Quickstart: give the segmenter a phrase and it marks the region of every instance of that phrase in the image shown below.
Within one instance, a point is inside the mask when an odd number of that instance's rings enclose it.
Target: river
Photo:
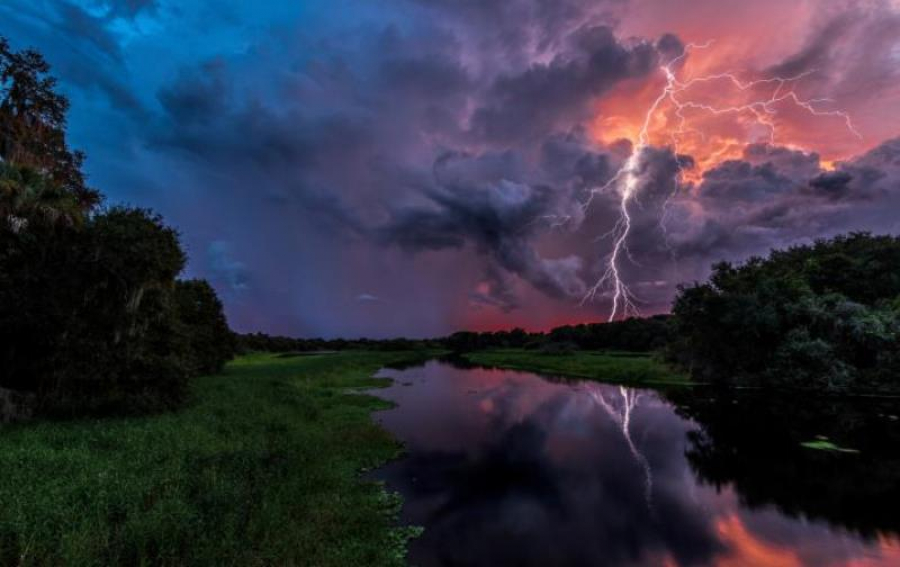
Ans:
[[[848,409],[842,403],[728,396],[684,388],[664,393],[596,382],[555,379],[527,372],[461,366],[432,360],[425,365],[401,370],[384,369],[379,375],[393,379],[392,386],[373,392],[397,405],[374,418],[406,445],[406,455],[373,473],[404,498],[401,522],[425,527],[424,535],[411,541],[409,563],[415,566],[686,566],[690,565],[755,566],[900,566],[900,519],[896,516],[900,483],[900,443],[895,403],[858,402]],[[801,446],[802,441],[826,441],[849,451],[823,451]]]

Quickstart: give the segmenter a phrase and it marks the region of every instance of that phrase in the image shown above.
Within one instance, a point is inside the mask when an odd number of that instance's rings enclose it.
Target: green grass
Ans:
[[[358,472],[385,462],[399,452],[399,444],[371,420],[371,411],[386,407],[386,402],[347,390],[379,386],[385,382],[369,377],[383,365],[408,359],[414,354],[352,352],[289,358],[253,354],[230,363],[224,375],[197,379],[193,384],[193,402],[180,412],[148,417],[4,426],[0,431],[0,565],[265,565],[366,566],[403,564],[407,539],[415,530],[394,527],[400,498],[388,495],[378,484],[361,480]]]
[[[497,349],[470,353],[463,355],[467,360],[477,364],[502,368],[537,372],[618,383],[645,385],[692,385],[685,374],[674,371],[649,355],[637,353],[580,351],[570,354],[552,354],[520,349]]]

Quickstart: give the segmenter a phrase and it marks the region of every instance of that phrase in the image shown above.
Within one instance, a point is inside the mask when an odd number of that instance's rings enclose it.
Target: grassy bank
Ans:
[[[193,404],[179,412],[151,417],[6,426],[0,429],[0,565],[190,564],[199,565],[259,564],[341,566],[402,564],[408,530],[393,528],[398,503],[375,484],[361,481],[357,472],[384,462],[398,452],[398,444],[372,421],[369,413],[386,405],[372,396],[347,393],[347,389],[378,386],[381,381],[369,377],[382,366],[416,356],[408,353],[354,352],[286,358],[255,354],[230,363],[224,375],[197,379],[193,384]]]
[[[521,349],[499,349],[468,353],[464,355],[467,360],[476,364],[501,368],[538,372],[580,378],[585,378],[618,383],[644,385],[691,385],[689,378],[685,374],[674,371],[648,354],[636,353],[581,351],[569,354],[553,354]]]

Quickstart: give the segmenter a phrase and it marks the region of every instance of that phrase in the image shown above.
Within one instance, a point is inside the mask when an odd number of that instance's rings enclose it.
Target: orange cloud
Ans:
[[[687,43],[714,43],[707,49],[693,50],[676,73],[680,81],[727,72],[746,82],[775,76],[773,70],[790,61],[800,60],[824,38],[828,38],[827,60],[792,66],[811,74],[785,87],[779,94],[794,92],[799,100],[812,100],[816,114],[846,110],[860,136],[849,130],[842,116],[815,114],[788,98],[759,113],[747,111],[715,115],[693,108],[684,111],[686,130],[678,133],[679,118],[668,104],[649,121],[650,144],[674,146],[693,157],[698,167],[685,175],[687,181],[697,181],[705,171],[728,159],[740,158],[745,144],[770,140],[769,124],[775,128],[773,139],[776,144],[818,153],[827,167],[867,151],[898,134],[896,123],[883,118],[893,113],[900,89],[889,77],[865,74],[864,69],[884,67],[893,54],[860,50],[860,43],[874,37],[871,31],[891,18],[889,5],[877,0],[843,1],[825,4],[811,0],[783,1],[696,0],[688,6],[666,0],[634,0],[623,16],[619,30],[620,36],[654,39],[671,32]],[[623,84],[599,101],[591,131],[596,141],[607,145],[620,138],[635,141],[654,98],[660,93],[665,81],[661,72],[651,80]],[[753,100],[763,100],[771,96],[775,84],[762,84],[744,91],[723,80],[697,83],[679,98],[721,108],[742,106]],[[839,26],[833,34],[827,31],[850,10],[857,15],[852,22]],[[891,24],[884,23],[883,36]]]
[[[680,84],[671,99],[667,98],[651,113],[654,102],[666,88],[665,75],[662,70],[650,80],[624,82],[598,102],[596,116],[589,130],[597,142],[608,145],[624,139],[636,144],[645,126],[649,144],[671,147],[680,153],[693,156],[695,168],[684,172],[685,181],[698,181],[704,172],[728,159],[739,159],[748,143],[767,142],[819,153],[829,165],[865,148],[854,127],[835,105],[808,91],[803,77],[785,82],[777,80],[778,76],[732,72],[725,67],[734,54],[729,50],[719,51],[716,44],[692,50],[683,64],[673,68]]]

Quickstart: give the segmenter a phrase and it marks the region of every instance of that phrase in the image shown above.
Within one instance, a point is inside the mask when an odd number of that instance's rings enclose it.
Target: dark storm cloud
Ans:
[[[860,195],[897,194],[900,175],[900,137],[887,141],[861,156],[853,160],[840,164],[839,171],[843,171],[851,175],[855,181],[854,188]]]
[[[199,68],[190,70],[182,69],[176,80],[162,88],[157,95],[164,110],[174,122],[185,122],[189,124],[198,122],[207,123],[228,111],[230,82],[224,62],[215,60],[203,64]]]
[[[484,275],[485,281],[481,287],[469,293],[470,304],[476,307],[493,307],[499,309],[504,313],[508,313],[520,307],[522,303],[513,291],[513,286],[505,272],[489,265]]]
[[[672,283],[678,280],[672,270],[678,254],[671,240],[670,227],[677,213],[673,205],[682,195],[678,194],[685,189],[677,185],[676,178],[680,168],[689,169],[691,165],[690,160],[674,154],[669,148],[647,147],[641,154],[635,174],[638,191],[628,205],[631,229],[627,244],[627,250],[619,269],[643,309],[656,311],[669,300]],[[599,199],[595,198],[592,204],[593,209],[585,220],[585,224],[593,226],[612,227],[619,217],[622,197],[617,191],[610,191]]]
[[[784,214],[796,219],[816,219],[850,209],[860,214],[871,206],[875,194],[888,199],[900,197],[900,169],[894,161],[900,154],[900,143],[894,139],[857,158],[841,164],[833,171],[825,171],[819,165],[817,155],[781,148],[748,147],[744,160],[728,161],[706,173],[697,190],[706,215],[735,219],[740,227],[746,221],[751,227],[780,228]],[[872,230],[887,229],[874,224]],[[727,192],[727,198],[723,199],[723,192]],[[805,223],[792,228],[801,228]]]
[[[412,0],[416,4],[428,8],[434,16],[452,21],[460,34],[486,56],[500,62],[527,67],[532,61],[534,55],[554,53],[573,30],[580,28],[587,22],[595,24],[611,25],[616,21],[619,13],[627,4],[626,0],[591,1],[587,0],[518,0],[496,1],[470,0]]]
[[[592,145],[578,125],[593,99],[623,79],[647,73],[657,59],[651,44],[621,45],[608,27],[581,25],[562,39],[549,63],[472,71],[458,37],[467,30],[431,26],[426,34],[400,31],[395,25],[363,33],[359,44],[373,48],[352,58],[314,51],[312,55],[273,54],[265,43],[250,48],[251,57],[221,57],[183,70],[157,94],[164,113],[153,144],[176,151],[209,172],[228,171],[230,184],[264,198],[280,201],[307,223],[327,228],[335,238],[363,245],[394,245],[409,252],[473,248],[486,262],[479,272],[483,288],[468,291],[471,301],[510,310],[520,305],[513,288],[517,278],[552,298],[578,298],[584,290],[582,259],[569,253],[539,253],[536,243],[555,217],[580,221],[579,199],[586,190],[614,174],[610,157]],[[276,81],[249,90],[263,54],[283,70]],[[531,50],[531,45],[510,43],[509,49]],[[516,142],[513,151],[500,138]]]
[[[761,143],[749,144],[744,149],[743,160],[755,166],[762,166],[777,169],[780,174],[790,179],[797,180],[805,180],[819,172],[820,166],[820,156],[814,152],[807,152]]]
[[[698,191],[701,200],[709,210],[721,207],[724,212],[741,210],[746,206],[754,207],[762,202],[768,202],[790,193],[807,182],[810,178],[819,174],[820,170],[818,155],[765,144],[752,144],[745,149],[743,158],[738,160],[727,160],[705,173]]]
[[[153,13],[158,9],[159,5],[158,0],[113,0],[103,3],[109,8],[108,17],[124,17],[133,18],[142,13]]]
[[[121,32],[195,13],[190,5],[176,6],[162,2],[50,2],[48,33],[61,33],[89,57],[56,56],[76,83],[101,87],[113,105],[141,123],[143,147],[158,158],[148,167],[179,172],[180,185],[165,184],[160,202],[170,203],[167,216],[192,226],[193,248],[207,252],[207,262],[193,260],[193,269],[234,293],[275,296],[278,279],[299,280],[308,269],[348,279],[377,277],[385,286],[372,288],[380,296],[410,274],[366,273],[349,263],[336,270],[333,259],[403,250],[413,259],[430,253],[475,250],[478,260],[444,281],[441,293],[463,297],[475,304],[511,311],[521,306],[522,283],[548,297],[569,301],[583,292],[586,266],[580,257],[558,247],[540,245],[554,219],[569,218],[566,232],[577,226],[582,214],[578,202],[591,187],[610,178],[617,161],[589,141],[581,126],[595,100],[622,80],[648,74],[658,57],[650,41],[619,42],[610,27],[622,2],[519,0],[512,2],[416,2],[418,9],[400,18],[388,5],[379,20],[337,25],[329,22],[319,30],[288,21],[247,38],[238,49],[213,51],[203,58],[189,57],[165,74],[155,90],[137,95],[118,81],[128,75]],[[178,201],[193,203],[179,211]]]
[[[16,2],[5,6],[0,4],[0,16],[19,33],[12,37],[20,47],[32,47],[40,45],[53,64],[55,72],[65,81],[88,90],[96,89],[105,95],[112,106],[129,113],[141,113],[143,109],[138,97],[128,85],[123,56],[118,38],[109,28],[110,18],[93,14],[77,3],[41,1],[32,3]],[[51,46],[49,50],[45,49],[45,45]]]
[[[615,166],[610,155],[593,149],[583,130],[578,129],[565,133],[555,134],[547,138],[541,148],[541,166],[552,182],[557,184],[574,183],[574,188],[580,192],[604,185],[615,173]]]
[[[656,44],[656,49],[663,61],[664,62],[669,62],[684,55],[685,51],[685,44],[679,37],[671,33],[666,33],[660,37]]]
[[[900,11],[888,0],[835,2],[821,7],[818,29],[814,29],[800,49],[765,71],[769,74],[787,77],[810,73],[804,83],[820,92],[828,92],[835,100],[853,100],[875,93],[888,92],[895,87],[900,77],[900,68],[897,64],[897,39],[900,35]]]
[[[502,75],[494,81],[482,106],[476,110],[471,119],[473,131],[480,137],[493,142],[508,143],[544,137],[557,128],[569,128],[582,122],[589,115],[590,103],[621,80],[646,74],[656,66],[657,55],[652,46],[643,42],[630,49],[619,42],[609,27],[598,26],[580,29],[571,36],[569,49],[557,54],[549,64],[536,64],[517,74]]]
[[[474,157],[454,152],[440,157],[434,167],[434,186],[424,193],[432,203],[423,206],[405,207],[396,211],[392,222],[379,229],[382,239],[411,250],[459,247],[470,241],[479,253],[487,255],[506,271],[519,276],[552,297],[571,297],[583,292],[584,286],[577,274],[582,262],[576,257],[549,259],[540,257],[530,242],[546,216],[559,213],[563,195],[547,185],[528,183],[524,165],[515,153],[505,152]],[[508,306],[512,303],[508,298],[503,303]]]
[[[900,228],[896,213],[900,204],[900,139],[887,142],[860,157],[841,164],[834,171],[827,171],[818,166],[818,156],[784,148],[749,146],[743,160],[728,161],[707,172],[695,192],[696,198],[683,198],[675,205],[690,223],[680,228],[674,236],[679,242],[679,255],[683,258],[744,258],[749,254],[762,254],[773,248],[848,231],[895,232]]]
[[[193,69],[183,69],[175,81],[159,91],[158,98],[164,111],[163,118],[151,142],[158,148],[176,151],[211,176],[228,171],[230,190],[246,191],[250,195],[278,204],[300,207],[318,225],[350,236],[361,229],[361,223],[346,200],[341,198],[341,174],[376,142],[368,117],[339,114],[310,116],[297,106],[272,107],[259,100],[241,98],[233,90],[238,78],[223,60],[215,60]]]
[[[705,200],[712,202],[721,202],[728,206],[734,205],[744,201],[755,204],[762,199],[774,197],[778,194],[790,189],[794,182],[788,177],[783,174],[771,164],[755,165],[743,160],[730,160],[721,164],[705,174],[702,186],[702,195]]]
[[[846,171],[834,171],[832,172],[824,172],[816,176],[810,180],[809,187],[810,192],[832,200],[847,198],[851,183],[854,179],[853,175]]]

